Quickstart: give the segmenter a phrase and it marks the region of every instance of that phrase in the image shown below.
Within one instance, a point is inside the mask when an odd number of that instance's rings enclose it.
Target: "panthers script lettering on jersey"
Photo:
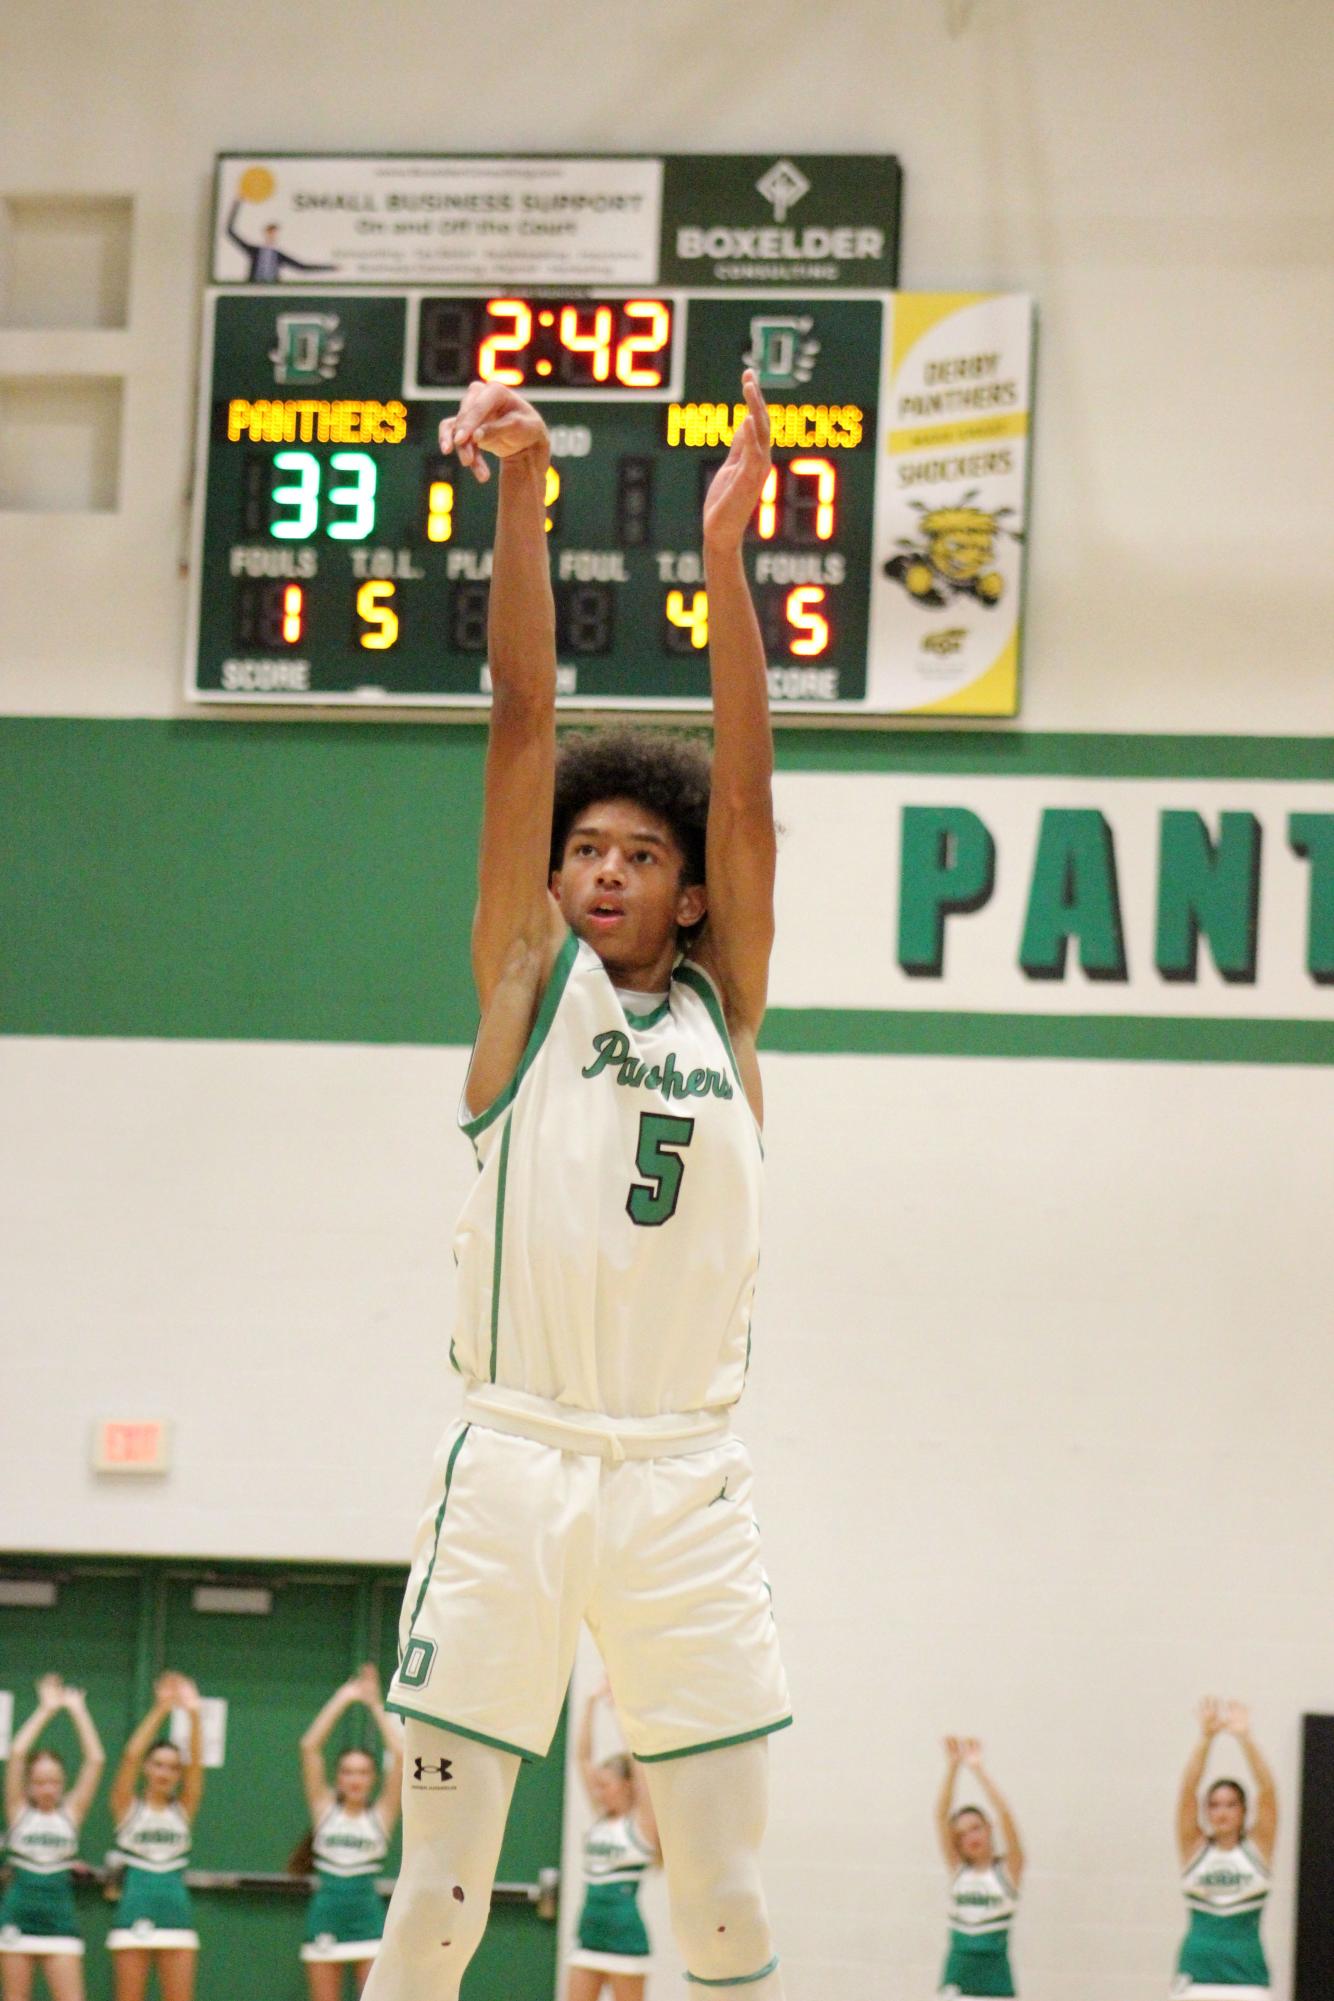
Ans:
[[[669,1051],[661,1064],[648,1065],[634,1057],[628,1035],[618,1030],[608,1030],[592,1037],[595,1059],[580,1071],[584,1079],[593,1079],[609,1068],[616,1068],[616,1083],[622,1087],[660,1091],[666,1097],[676,1099],[711,1096],[730,1100],[734,1094],[733,1086],[725,1074],[711,1068],[697,1067],[684,1074],[679,1067],[674,1052]]]

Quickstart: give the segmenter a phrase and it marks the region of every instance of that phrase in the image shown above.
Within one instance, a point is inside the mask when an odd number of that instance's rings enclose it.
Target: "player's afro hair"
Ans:
[[[705,882],[705,843],[711,772],[708,750],[699,740],[665,732],[622,727],[566,737],[559,748],[556,767],[550,867],[560,869],[570,828],[583,810],[597,801],[628,798],[667,823],[684,854],[683,882],[687,885]]]

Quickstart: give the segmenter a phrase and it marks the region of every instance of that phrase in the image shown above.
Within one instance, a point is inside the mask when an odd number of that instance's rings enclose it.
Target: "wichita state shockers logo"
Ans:
[[[922,501],[911,502],[920,515],[921,539],[900,538],[900,553],[884,563],[884,574],[901,584],[912,599],[927,607],[943,607],[958,595],[969,595],[983,605],[994,606],[1002,598],[1006,584],[994,565],[996,539],[1002,533],[1022,542],[1022,530],[1005,525],[1003,517],[1014,512],[1008,505],[989,512],[972,505],[978,494],[973,488],[954,506],[928,509]]]
[[[267,356],[274,365],[275,382],[279,384],[315,386],[337,374],[345,342],[336,314],[294,311],[278,313],[275,325],[275,343]]]

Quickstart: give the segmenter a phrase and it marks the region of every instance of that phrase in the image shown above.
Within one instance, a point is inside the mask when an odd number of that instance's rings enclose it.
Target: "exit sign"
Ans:
[[[133,1421],[101,1421],[95,1428],[93,1447],[93,1468],[100,1473],[153,1474],[165,1473],[169,1467],[168,1425],[162,1420],[137,1420]]]

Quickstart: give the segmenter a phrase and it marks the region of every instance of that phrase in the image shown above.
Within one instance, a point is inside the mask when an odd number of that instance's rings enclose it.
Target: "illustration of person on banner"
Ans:
[[[313,274],[328,274],[337,270],[337,265],[305,262],[278,247],[279,224],[271,222],[263,227],[260,242],[254,242],[241,235],[236,225],[243,204],[267,201],[275,190],[274,178],[268,169],[256,166],[248,169],[241,177],[224,225],[226,236],[248,261],[247,282],[258,284],[273,284],[281,281],[284,270]]]

